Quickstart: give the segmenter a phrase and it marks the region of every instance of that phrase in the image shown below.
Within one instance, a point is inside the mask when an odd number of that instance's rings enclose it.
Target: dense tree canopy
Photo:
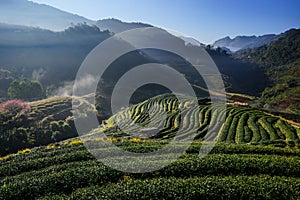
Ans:
[[[22,79],[20,80],[16,80],[11,83],[9,88],[8,89],[8,94],[9,98],[14,99],[31,100],[38,99],[43,97],[44,93],[42,85],[38,81],[34,81],[27,79]]]

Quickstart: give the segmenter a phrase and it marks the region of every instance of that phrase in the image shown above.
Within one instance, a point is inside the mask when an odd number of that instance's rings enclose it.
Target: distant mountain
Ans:
[[[0,23],[0,49],[7,47],[36,47],[40,46],[43,47],[47,46],[64,45],[75,45],[75,46],[79,44],[87,46],[91,44],[95,45],[95,38],[96,41],[104,35],[106,36],[105,39],[111,35],[108,31],[101,32],[97,26],[90,26],[86,24],[78,24],[70,27],[60,32],[56,32],[49,30],[39,28],[23,26],[19,25],[12,25],[8,24]]]
[[[229,49],[234,52],[243,49],[260,47],[266,44],[270,44],[275,38],[276,40],[276,35],[274,34],[266,34],[268,35],[258,36],[238,36],[232,39],[229,37],[228,36],[224,38],[218,40],[213,43],[213,46],[216,47],[225,47]]]
[[[67,28],[72,24],[83,23],[91,24],[95,24],[95,22],[80,16],[63,11],[47,5],[35,3],[27,0],[0,0],[0,22],[4,23],[20,25],[35,27],[39,27],[45,29],[49,29],[55,31],[59,31],[63,30]]]
[[[54,85],[56,88],[61,85],[65,85],[65,82],[73,81],[80,65],[88,53],[101,42],[111,36],[111,33],[107,31],[100,31],[98,27],[83,24],[71,27],[61,32],[57,32],[36,28],[21,26],[4,24],[0,24],[0,69],[11,71],[16,77],[21,77],[34,78],[40,80],[46,88]],[[225,83],[229,92],[236,92],[257,95],[264,89],[266,84],[265,77],[261,70],[256,69],[251,65],[239,62],[228,56],[214,50],[208,51],[217,65],[225,80]],[[116,78],[123,74],[132,67],[151,62],[155,62],[167,64],[174,67],[184,74],[187,74],[187,77],[191,82],[203,87],[206,87],[193,68],[185,61],[167,52],[147,50],[149,51],[135,52],[117,60],[111,68],[113,70],[107,72],[107,82],[111,82]],[[167,40],[171,43],[178,43],[185,49],[200,48],[196,45],[186,45],[185,41],[165,31],[165,38],[149,37],[149,40],[161,40],[162,43]],[[7,79],[4,70],[3,80],[6,84],[0,84],[4,94],[9,83]]]
[[[148,24],[137,22],[124,22],[120,20],[112,18],[108,19],[103,19],[96,22],[78,15],[66,12],[48,5],[32,2],[28,0],[0,0],[0,28],[12,28],[12,25],[17,25],[14,27],[20,30],[24,30],[30,28],[30,27],[35,28],[45,29],[53,31],[62,31],[70,27],[80,23],[82,24],[86,23],[88,25],[96,25],[102,30],[108,30],[112,33],[118,33],[136,28],[153,27],[153,26]],[[198,46],[203,45],[196,40],[192,38],[181,36],[180,38],[187,42],[187,44],[198,45]],[[4,26],[7,24],[7,27]]]
[[[69,28],[61,32],[57,32],[36,28],[22,26],[3,24],[0,23],[0,97],[6,97],[8,85],[15,79],[26,77],[41,81],[45,87],[53,85],[58,86],[68,81],[73,81],[82,62],[90,51],[101,42],[112,35],[106,31],[101,32],[97,26],[89,26],[85,24],[80,24]]]
[[[25,0],[0,0],[0,22],[5,22],[0,25],[0,69],[12,71],[20,77],[33,77],[33,74],[38,74],[39,79],[45,87],[58,86],[74,80],[75,76],[80,65],[88,53],[101,42],[111,36],[112,34],[136,28],[151,27],[151,25],[142,23],[129,23],[114,19],[106,19],[95,22],[96,26],[89,26],[89,24],[94,22],[79,16],[68,13],[49,6],[35,3]],[[264,89],[267,81],[263,72],[252,64],[245,64],[230,57],[230,56],[214,50],[207,51],[216,63],[223,76],[228,91],[257,95]],[[112,67],[112,71],[107,73],[108,84],[115,78],[133,66],[153,62],[169,64],[177,69],[183,74],[187,74],[187,78],[192,82],[200,86],[205,86],[196,74],[192,67],[184,60],[180,60],[169,53],[161,51],[150,51],[135,52],[117,60]],[[149,41],[157,40],[163,43],[167,40],[172,43],[177,43],[188,50],[204,45],[194,39],[183,36],[174,36],[166,31],[165,38],[150,36]],[[44,29],[58,30],[70,27],[64,31],[56,32]],[[83,22],[77,26],[70,26],[71,23],[78,24],[76,23]],[[22,26],[20,25],[35,26],[39,26],[40,28]],[[19,25],[9,25],[4,23],[21,24]]]
[[[137,28],[141,28],[152,27],[154,26],[148,24],[137,22],[129,22],[131,23],[121,21],[121,20],[116,19],[113,18],[109,19],[104,19],[97,21],[96,25],[101,29],[99,30],[108,30],[113,33],[118,33],[129,30]],[[171,34],[179,38],[184,41],[186,45],[188,45],[201,46],[203,47],[206,46],[195,39],[194,38],[185,36],[171,32]]]
[[[100,20],[96,22],[78,15],[66,12],[61,10],[44,4],[40,4],[26,0],[0,0],[0,23],[12,24],[33,27],[44,29],[48,29],[54,31],[62,31],[75,24],[81,23],[85,23],[89,25],[96,25],[102,30],[108,30],[113,33],[117,33],[135,28],[152,27],[151,25],[137,22],[129,23],[116,19],[106,19]]]
[[[136,22],[129,23],[125,22],[122,21],[117,19],[112,18],[110,19],[104,19],[97,21],[96,25],[102,30],[108,30],[113,33],[119,33],[128,30],[136,28],[153,27],[152,25]]]

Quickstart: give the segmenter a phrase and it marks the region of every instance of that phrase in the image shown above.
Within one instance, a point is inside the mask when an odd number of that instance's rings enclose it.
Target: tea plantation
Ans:
[[[22,150],[15,154],[10,154],[0,158],[0,199],[166,199],[300,199],[300,164],[299,129],[282,119],[248,107],[237,107],[229,106],[225,109],[220,104],[213,107],[209,104],[194,105],[187,97],[181,103],[172,95],[164,95],[155,97],[141,103],[122,110],[106,121],[88,137],[74,138],[45,146]],[[127,151],[138,153],[152,152],[165,146],[176,134],[181,126],[183,130],[182,136],[197,127],[194,141],[179,159],[168,166],[157,171],[146,173],[128,173],[115,170],[96,160],[83,144],[100,141],[111,142]],[[63,114],[62,119],[69,114],[70,110],[61,109],[63,105],[57,105],[58,102],[70,103],[70,98],[59,99],[31,104],[32,108],[31,116],[41,117],[39,122],[57,119]],[[207,148],[202,141],[211,123],[213,132],[218,130],[213,124],[219,120],[220,116],[224,116],[225,122],[217,133],[217,145],[203,158],[199,157],[200,148]],[[122,127],[126,125],[137,124],[141,127],[160,127],[159,133],[151,135],[142,132],[134,125],[125,130],[135,134],[127,134]],[[95,147],[99,155],[108,155],[112,158],[118,159],[118,155],[112,154],[109,147]],[[185,119],[181,120],[183,108],[189,108],[185,115]],[[155,165],[155,160],[148,159],[146,164]],[[96,137],[104,132],[109,138]],[[163,155],[167,159],[172,152],[167,152]],[[167,113],[164,122],[158,119],[163,119],[163,113]],[[41,114],[49,112],[48,117]],[[56,108],[60,112],[54,112]]]
[[[211,128],[211,133],[216,131],[216,138],[218,142],[224,142],[242,144],[258,144],[271,145],[283,147],[288,146],[298,146],[299,142],[300,129],[295,127],[288,123],[283,119],[271,115],[262,111],[247,107],[228,106],[216,105],[198,105],[198,101],[193,103],[188,97],[184,97],[180,102],[174,95],[162,95],[150,99],[126,109],[124,109],[104,123],[101,130],[114,137],[129,137],[134,136],[143,137],[145,133],[139,131],[144,127],[150,126],[150,128],[155,128],[160,127],[158,134],[151,136],[152,138],[167,139],[172,139],[181,126],[182,134],[188,134],[190,130],[196,130],[195,139],[202,140]],[[223,116],[224,122],[220,128],[217,127],[218,122]],[[166,113],[164,121],[162,117],[164,113]],[[122,127],[126,127],[126,131],[122,131]],[[130,126],[137,124],[140,126]],[[127,133],[135,133],[130,135]],[[184,117],[181,116],[184,112]]]
[[[96,160],[84,147],[79,140],[72,140],[48,146],[25,151],[15,155],[8,156],[0,161],[0,199],[130,199],[134,198],[139,199],[300,199],[300,150],[295,148],[283,148],[257,145],[218,143],[210,154],[201,160],[198,155],[202,142],[194,142],[190,147],[178,160],[167,167],[151,173],[135,174],[120,172],[105,166]],[[139,152],[152,151],[165,145],[166,142],[157,140],[119,139],[113,142],[128,151]],[[110,151],[106,147],[99,151]]]

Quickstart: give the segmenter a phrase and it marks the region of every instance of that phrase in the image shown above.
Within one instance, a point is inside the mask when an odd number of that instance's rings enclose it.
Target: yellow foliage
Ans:
[[[31,152],[32,151],[28,148],[27,148],[23,150],[19,150],[18,153],[19,154],[23,154]]]
[[[8,187],[7,183],[5,182],[4,181],[3,188],[5,189],[9,188]]]
[[[143,142],[143,140],[139,138],[131,138],[130,141],[135,142]]]
[[[128,175],[124,175],[123,177],[125,181],[131,180],[132,178]]]
[[[45,147],[47,148],[45,149],[52,149],[56,148],[56,145],[49,145]]]
[[[115,142],[118,140],[115,138],[108,138],[108,141]]]
[[[10,154],[3,157],[0,157],[0,160],[5,160],[6,159],[17,155],[20,154],[30,153],[32,151],[28,148],[22,150],[20,150],[15,154]]]
[[[0,160],[4,160],[16,154],[10,154],[3,157],[0,157]]]
[[[95,138],[92,140],[97,141],[104,141],[104,138]]]
[[[174,128],[177,128],[178,126],[176,118],[174,121]]]
[[[82,144],[84,142],[80,139],[74,139],[76,140],[69,141],[64,143],[65,145],[70,146],[80,144]]]

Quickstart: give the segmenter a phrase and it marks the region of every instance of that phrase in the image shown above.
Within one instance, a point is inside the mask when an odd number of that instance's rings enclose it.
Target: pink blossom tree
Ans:
[[[14,99],[16,100],[11,100],[0,104],[0,113],[1,115],[5,115],[7,117],[13,117],[28,116],[31,110],[31,108],[29,104],[18,99]]]

